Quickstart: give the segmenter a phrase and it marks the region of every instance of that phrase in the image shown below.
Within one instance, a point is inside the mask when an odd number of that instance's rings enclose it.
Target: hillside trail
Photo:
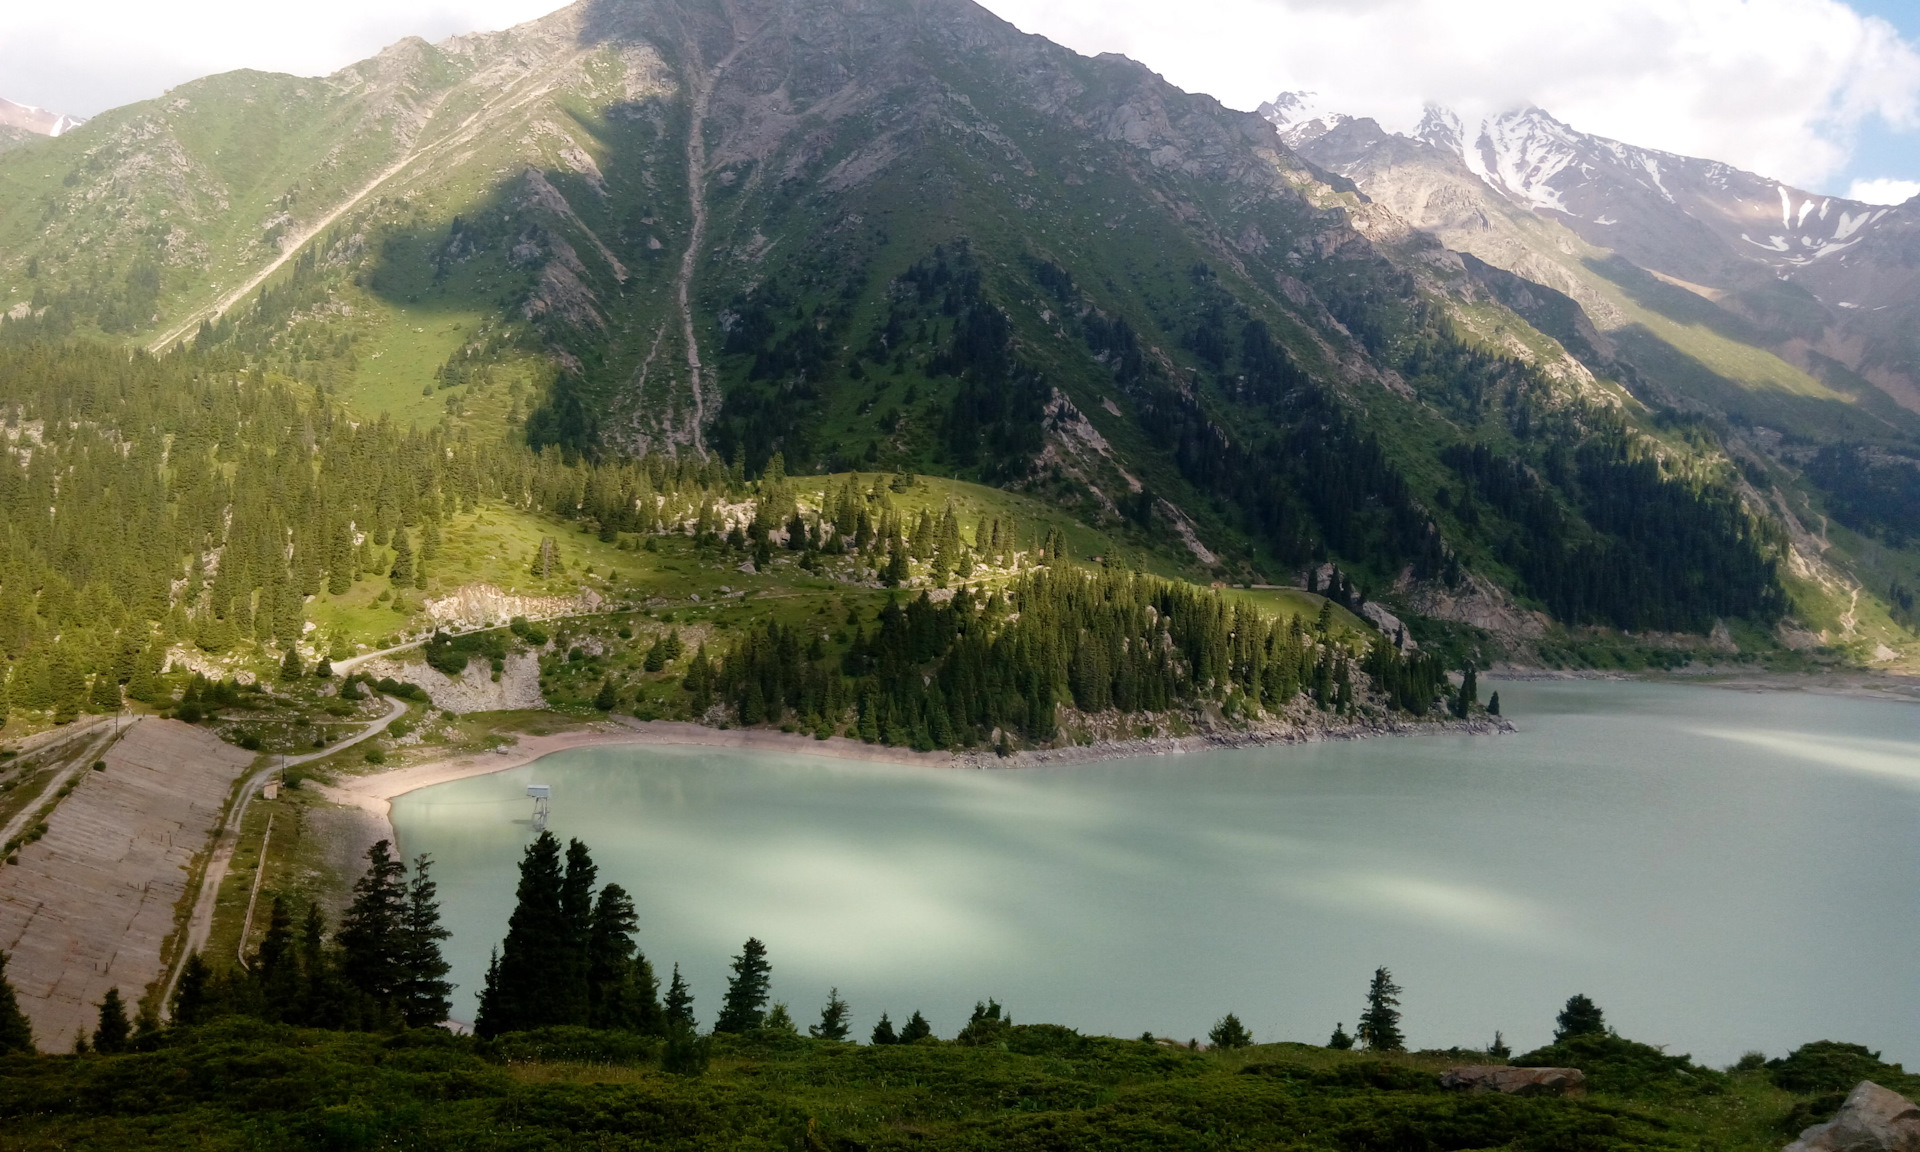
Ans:
[[[487,127],[505,114],[516,111],[551,91],[552,83],[541,83],[539,79],[564,70],[564,66],[528,76],[500,90],[446,134],[428,144],[412,148],[333,209],[292,234],[292,240],[282,246],[282,252],[236,288],[184,317],[178,324],[147,344],[150,352],[161,352],[193,331],[202,320],[215,321],[251,293],[302,250],[315,237],[399,175],[422,162],[475,141]],[[458,89],[457,85],[437,95],[428,106],[425,118],[429,123],[442,104]],[[565,61],[570,65],[587,54],[583,49]]]
[[[230,869],[244,815],[254,795],[269,776],[288,768],[329,756],[376,736],[407,711],[406,701],[388,697],[389,711],[358,733],[332,745],[310,753],[282,758],[275,756],[243,779],[227,816],[215,833],[212,852],[200,881],[186,929],[184,945],[176,951],[160,1001],[163,1019],[170,1011],[168,1004],[187,955],[203,950],[209,938],[219,890]]]
[[[675,291],[686,348],[693,408],[692,439],[694,449],[703,459],[707,455],[704,439],[705,400],[702,366],[691,303],[691,288],[703,244],[708,215],[705,191],[708,164],[704,138],[704,127],[713,91],[729,67],[768,24],[752,33],[737,32],[735,47],[704,76],[694,73],[687,147],[688,190],[690,213],[690,234],[676,280]],[[698,60],[698,49],[689,42],[689,57]]]

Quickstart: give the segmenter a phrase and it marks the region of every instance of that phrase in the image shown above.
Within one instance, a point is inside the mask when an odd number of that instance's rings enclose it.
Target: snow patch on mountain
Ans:
[[[0,127],[10,127],[45,136],[58,137],[85,122],[79,118],[57,113],[31,105],[22,104],[0,97]]]

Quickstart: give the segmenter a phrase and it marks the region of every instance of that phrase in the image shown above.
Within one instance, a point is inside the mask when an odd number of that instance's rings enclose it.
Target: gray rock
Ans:
[[[1920,1107],[1910,1100],[1870,1081],[1862,1081],[1851,1092],[1832,1121],[1807,1128],[1784,1152],[1920,1152]]]
[[[1440,1083],[1443,1088],[1480,1093],[1494,1092],[1525,1096],[1575,1096],[1584,1094],[1584,1075],[1580,1070],[1568,1068],[1531,1068],[1496,1065],[1470,1065],[1451,1068],[1441,1074]]]

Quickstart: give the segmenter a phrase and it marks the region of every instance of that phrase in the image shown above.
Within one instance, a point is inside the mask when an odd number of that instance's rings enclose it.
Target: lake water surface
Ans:
[[[1518,1051],[1547,1042],[1556,1009],[1574,991],[1592,995],[1622,1034],[1723,1064],[1754,1048],[1773,1056],[1814,1038],[1864,1042],[1894,1060],[1920,1060],[1920,707],[1901,703],[1660,683],[1497,683],[1518,736],[1380,739],[1008,771],[933,770],[760,753],[638,746],[570,750],[523,768],[424,789],[393,804],[402,848],[436,858],[460,1018],[470,1017],[490,949],[504,934],[529,817],[528,782],[552,784],[552,830],[590,844],[602,878],[632,891],[642,915],[641,944],[665,980],[677,960],[709,1025],[724,989],[727,960],[750,934],[768,943],[775,995],[805,1024],[837,984],[863,1036],[884,1009],[898,1022],[917,1008],[950,1037],[976,1000],[995,996],[1022,1022],[1054,1021],[1099,1034],[1201,1036],[1222,1013],[1236,1011],[1259,1038],[1322,1042],[1338,1021],[1352,1029],[1371,970],[1386,964],[1403,987],[1404,1026],[1413,1047],[1483,1046],[1499,1028]]]

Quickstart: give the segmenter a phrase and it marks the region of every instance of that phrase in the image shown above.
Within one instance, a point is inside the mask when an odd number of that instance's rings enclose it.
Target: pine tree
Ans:
[[[543,831],[524,852],[514,907],[496,966],[490,971],[475,1029],[483,1038],[560,1022],[554,1010],[573,977],[574,938],[562,904],[563,877],[560,844],[551,832]]]
[[[211,971],[199,952],[190,953],[183,965],[174,989],[169,1007],[169,1017],[175,1025],[188,1027],[204,1023],[209,1015],[209,986]]]
[[[1228,1013],[1209,1031],[1209,1042],[1212,1047],[1224,1049],[1235,1049],[1247,1047],[1253,1043],[1252,1036],[1234,1013]]]
[[[676,963],[673,969],[669,991],[664,1006],[664,1021],[670,1033],[677,1030],[691,1032],[697,1029],[697,1022],[693,1014],[694,998]]]
[[[923,1039],[931,1037],[932,1033],[931,1025],[917,1009],[900,1031],[899,1042],[903,1044],[911,1044]]]
[[[1368,1049],[1376,1051],[1404,1051],[1404,1038],[1399,1026],[1401,1015],[1397,1008],[1400,989],[1392,980],[1389,970],[1384,967],[1375,970],[1367,996],[1367,1008],[1356,1027],[1356,1036]]]
[[[870,1037],[870,1043],[874,1045],[891,1045],[899,1042],[893,1026],[887,1014],[883,1012]]]
[[[391,855],[389,840],[381,839],[368,850],[369,869],[353,888],[353,898],[342,918],[337,940],[342,951],[341,970],[344,980],[362,999],[362,1010],[373,1020],[391,1015],[397,1008],[397,997],[406,974],[407,948],[405,929],[407,898],[403,864]]]
[[[1487,1049],[1487,1054],[1496,1059],[1505,1060],[1511,1057],[1512,1051],[1505,1041],[1501,1032],[1496,1030],[1493,1041]]]
[[[1487,709],[1490,716],[1501,716],[1499,692],[1495,691],[1490,695],[1487,706]]]
[[[829,1000],[822,1010],[819,1024],[809,1027],[809,1034],[817,1038],[839,1041],[845,1041],[849,1035],[848,1018],[850,1006],[840,998],[836,987],[830,989]]]
[[[131,1033],[131,1023],[117,985],[108,989],[98,1008],[98,1026],[92,1037],[92,1045],[95,1051],[108,1054],[126,1051]]]
[[[593,704],[596,709],[603,712],[610,712],[617,706],[619,699],[619,691],[611,675],[604,676],[600,686],[594,698]]]
[[[414,556],[407,534],[403,529],[394,533],[395,559],[389,575],[395,587],[404,587],[412,584],[414,576]]]
[[[660,1031],[661,1023],[656,981],[646,957],[637,951],[632,938],[639,924],[633,901],[620,885],[610,883],[601,889],[594,910],[587,948],[589,1017],[587,1022],[590,1027],[654,1033]]]
[[[1335,1050],[1350,1050],[1354,1045],[1354,1038],[1346,1033],[1343,1023],[1337,1023],[1335,1029],[1328,1041],[1326,1047]]]
[[[1576,994],[1570,997],[1557,1017],[1554,1038],[1556,1043],[1573,1036],[1606,1033],[1602,1009],[1585,994]]]
[[[770,965],[767,961],[765,945],[756,938],[750,937],[743,946],[742,953],[734,957],[731,965],[733,974],[714,1028],[715,1032],[744,1033],[758,1029],[763,1021],[770,994]]]
[[[401,924],[401,974],[395,993],[400,1017],[410,1027],[430,1027],[446,1020],[451,1008],[450,996],[453,986],[445,978],[451,967],[441,953],[440,943],[452,935],[440,922],[436,883],[431,880],[432,857],[422,853],[415,858],[412,879],[407,883],[406,902]]]
[[[276,895],[272,900],[268,928],[254,957],[250,973],[260,992],[268,1020],[284,1020],[297,1012],[301,982],[294,942],[291,908],[286,896]]]
[[[10,1052],[29,1053],[35,1051],[30,1023],[19,1007],[16,992],[6,975],[6,966],[9,958],[7,953],[0,951],[0,1056]]]
[[[586,845],[577,839],[569,839],[561,893],[562,912],[566,926],[564,950],[558,957],[560,965],[554,974],[556,984],[551,1023],[586,1025],[590,1011],[589,976],[589,946],[593,931],[594,909],[594,885],[597,878],[597,868]]]
[[[280,670],[280,677],[283,682],[295,682],[302,678],[305,670],[297,648],[289,643]]]

